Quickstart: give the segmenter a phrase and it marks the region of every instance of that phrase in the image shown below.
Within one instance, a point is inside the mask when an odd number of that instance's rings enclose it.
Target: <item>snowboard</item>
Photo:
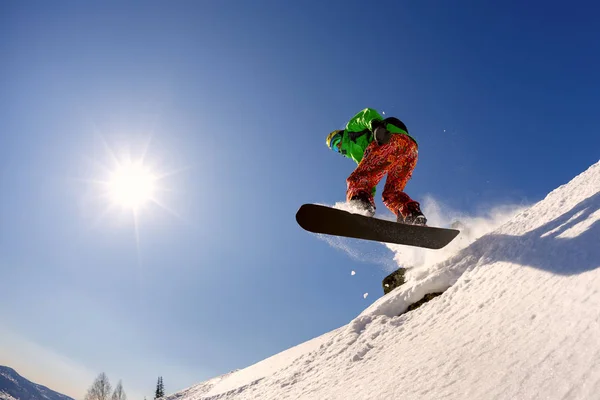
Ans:
[[[296,221],[305,230],[315,233],[404,245],[432,249],[441,249],[451,242],[460,232],[460,230],[435,227],[404,224],[356,214],[326,206],[314,204],[303,204],[296,214]]]

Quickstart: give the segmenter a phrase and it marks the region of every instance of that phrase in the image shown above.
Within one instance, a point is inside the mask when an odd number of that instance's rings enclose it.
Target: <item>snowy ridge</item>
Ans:
[[[407,283],[375,302],[347,325],[244,369],[225,376],[201,393],[189,390],[168,398],[197,400],[204,399],[461,399],[591,399],[600,397],[600,162],[547,195],[545,199],[521,212],[492,232],[485,235],[444,261],[415,269]],[[425,294],[445,291],[441,295],[412,312],[404,313],[409,305],[421,299]]]
[[[12,396],[8,393],[2,390],[0,390],[0,399],[5,400],[19,400]]]
[[[0,400],[44,400],[73,400],[72,398],[52,390],[42,385],[31,382],[17,373],[14,369],[0,365]]]
[[[14,384],[18,384],[17,380],[7,372],[3,371],[0,371],[0,376],[12,383]]]

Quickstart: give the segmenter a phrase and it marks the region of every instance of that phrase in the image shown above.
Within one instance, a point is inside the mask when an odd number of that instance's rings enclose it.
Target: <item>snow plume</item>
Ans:
[[[389,273],[400,267],[411,269],[416,269],[444,261],[472,243],[480,237],[496,229],[521,211],[529,207],[529,205],[516,204],[498,205],[486,210],[479,211],[474,216],[454,210],[429,195],[421,203],[423,211],[428,219],[428,226],[450,227],[454,224],[462,232],[456,239],[443,249],[433,250],[401,245],[389,244],[375,245],[371,242],[328,235],[316,235],[331,246],[342,251],[356,261],[381,265],[384,271]],[[339,202],[327,206],[346,211],[365,215],[363,211],[345,202]],[[396,220],[394,216],[387,210],[378,212],[377,218],[389,220]],[[411,274],[407,273],[406,279],[410,279]]]
[[[327,243],[332,247],[345,253],[354,260],[363,263],[374,263],[382,266],[383,270],[388,270],[397,268],[389,252],[384,247],[373,245],[373,242],[369,243],[360,240],[327,235],[317,234],[317,237]]]
[[[390,251],[385,248],[374,243],[361,240],[327,235],[317,234],[316,236],[327,243],[332,247],[337,249],[345,253],[351,258],[356,261],[363,263],[380,264],[385,271],[397,269],[396,264],[391,256]],[[333,205],[323,204],[322,205],[350,212],[364,215],[364,211],[353,206],[345,202],[338,202]]]
[[[394,252],[394,268],[402,267],[409,269],[405,279],[410,280],[412,273],[422,267],[429,266],[443,261],[456,254],[484,235],[493,231],[508,221],[517,214],[530,206],[521,204],[498,205],[486,210],[482,210],[473,215],[466,214],[452,209],[429,195],[422,202],[421,207],[428,220],[428,225],[440,227],[454,227],[462,231],[457,238],[444,248],[437,250],[433,250],[390,244],[384,245]]]

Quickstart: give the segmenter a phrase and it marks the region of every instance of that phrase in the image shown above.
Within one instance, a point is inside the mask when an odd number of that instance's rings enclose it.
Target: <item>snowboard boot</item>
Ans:
[[[372,197],[365,192],[359,192],[358,194],[351,197],[349,201],[349,204],[357,208],[367,216],[372,218],[375,214],[376,208],[372,200]]]
[[[398,223],[401,223],[413,225],[421,225],[425,227],[427,220],[420,209],[420,204],[415,201],[411,201],[404,206],[398,213],[397,220]]]

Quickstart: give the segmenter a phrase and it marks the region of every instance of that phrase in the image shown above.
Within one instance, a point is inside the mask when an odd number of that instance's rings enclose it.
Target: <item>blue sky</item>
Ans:
[[[0,360],[41,383],[78,397],[102,370],[115,382],[120,378],[131,397],[152,396],[157,376],[162,375],[168,393],[237,368],[241,368],[348,322],[381,294],[381,279],[387,274],[378,263],[358,262],[297,227],[293,214],[303,202],[335,203],[344,199],[345,181],[355,164],[326,149],[323,138],[364,107],[372,107],[403,120],[420,144],[419,162],[407,190],[416,200],[430,196],[461,212],[474,213],[501,204],[529,204],[598,161],[600,42],[596,3],[522,2],[423,2],[281,1],[79,2],[7,1],[0,4],[0,246],[0,321]],[[146,165],[164,175],[158,197],[163,207],[150,205],[139,213],[136,227],[130,214],[109,207],[96,185],[112,169],[111,154],[144,158]],[[367,253],[393,258],[380,244],[361,245]]]

